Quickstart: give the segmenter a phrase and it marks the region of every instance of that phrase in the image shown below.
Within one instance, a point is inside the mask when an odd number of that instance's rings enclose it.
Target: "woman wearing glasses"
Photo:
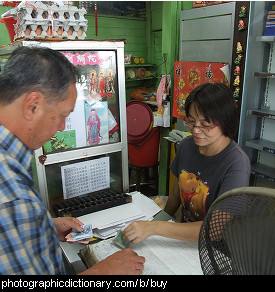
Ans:
[[[248,157],[233,139],[237,129],[236,106],[231,90],[225,85],[218,83],[207,83],[199,86],[192,91],[188,97],[185,104],[185,110],[187,118],[186,124],[189,128],[192,134],[184,139],[180,144],[175,157],[170,167],[175,177],[174,182],[173,189],[169,196],[164,210],[172,217],[179,207],[182,206],[182,222],[190,222],[187,224],[158,221],[137,221],[130,224],[124,231],[124,238],[129,241],[135,243],[139,242],[152,235],[158,235],[188,241],[197,241],[202,221],[211,205],[217,197],[225,192],[235,188],[249,185],[250,167],[250,163]]]

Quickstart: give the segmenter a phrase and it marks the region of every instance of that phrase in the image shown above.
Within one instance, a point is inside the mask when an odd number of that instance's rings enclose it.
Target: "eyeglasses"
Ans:
[[[208,132],[213,129],[217,127],[220,124],[218,124],[211,126],[196,126],[195,123],[197,122],[193,121],[190,121],[188,120],[184,122],[189,128],[190,130],[194,128],[196,128],[200,130],[198,131],[207,132]]]

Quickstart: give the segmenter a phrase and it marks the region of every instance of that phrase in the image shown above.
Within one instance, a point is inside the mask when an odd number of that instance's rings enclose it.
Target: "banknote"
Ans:
[[[117,231],[117,235],[115,236],[114,240],[113,240],[116,245],[123,249],[126,248],[128,248],[130,244],[131,243],[123,239],[123,231],[121,229]]]
[[[87,224],[82,226],[81,226],[84,230],[82,232],[78,232],[74,229],[72,229],[72,232],[66,236],[67,241],[73,242],[77,241],[88,240],[93,237],[93,233],[92,226],[91,224]]]

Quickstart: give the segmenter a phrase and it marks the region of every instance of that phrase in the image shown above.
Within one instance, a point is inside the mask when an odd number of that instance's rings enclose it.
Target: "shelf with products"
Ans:
[[[242,113],[240,120],[240,128],[239,143],[245,150],[251,162],[251,170],[252,178],[251,183],[254,185],[270,187],[274,187],[275,177],[275,138],[274,131],[275,109],[275,97],[274,99],[275,90],[275,36],[266,36],[262,35],[264,29],[266,24],[266,16],[269,9],[268,1],[252,2],[250,10],[252,20],[249,25],[250,34],[248,38],[248,47],[245,68],[246,72],[244,78]],[[257,22],[253,20],[260,14],[264,16]]]
[[[275,154],[275,142],[270,141],[265,139],[256,139],[252,140],[249,140],[244,143],[248,147],[269,153],[274,154]],[[248,113],[252,115],[257,117],[271,119],[271,120],[275,120],[275,112],[274,110],[266,109],[252,109],[254,110],[249,110]],[[254,77],[267,78],[275,78],[275,73],[265,72],[254,72]],[[257,41],[273,43],[275,40],[275,36],[264,36],[256,38]],[[266,172],[266,168],[261,165],[256,164],[257,166],[257,171],[253,174],[259,174],[261,169]],[[268,173],[270,174],[270,170]]]
[[[147,63],[148,64],[125,64],[125,82],[142,81],[155,79],[154,73],[151,68],[155,68],[156,66],[155,64],[151,64]]]
[[[253,110],[248,110],[248,114],[255,117],[262,119],[262,126],[260,138],[256,139],[248,140],[245,141],[245,146],[258,151],[258,162],[251,165],[251,173],[255,176],[271,182],[275,182],[275,168],[271,166],[261,163],[260,157],[264,154],[268,154],[275,155],[275,142],[268,140],[269,138],[272,139],[273,135],[266,139],[262,138],[267,136],[263,134],[265,124],[267,119],[270,123],[274,123],[275,117],[275,111],[268,109],[251,109]],[[268,73],[264,73],[268,78],[271,75],[267,76]],[[264,77],[262,76],[256,76],[258,77]],[[272,161],[272,156],[271,159]]]
[[[249,140],[245,141],[245,146],[260,151],[260,153],[265,153],[273,155],[275,154],[275,142],[260,138],[261,139],[257,139]],[[254,163],[251,167],[251,173],[254,175],[272,182],[275,182],[275,168],[265,165],[261,163]],[[265,118],[273,120],[275,119],[275,111],[269,110],[258,109],[256,110],[250,110],[249,113],[256,117]]]

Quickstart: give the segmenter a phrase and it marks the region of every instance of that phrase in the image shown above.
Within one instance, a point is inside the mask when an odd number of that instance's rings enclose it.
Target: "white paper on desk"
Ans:
[[[138,219],[144,216],[143,212],[142,211],[139,207],[132,203],[128,203],[126,204],[110,208],[96,212],[85,215],[84,215],[77,218],[84,224],[92,224],[93,228],[103,229],[109,227],[118,225],[129,221]]]
[[[202,273],[199,257],[198,248],[198,243],[192,242],[188,242],[156,236],[152,236],[140,243],[136,244],[131,244],[130,247],[140,255],[145,257],[146,261],[144,266],[143,275],[201,275]],[[89,247],[100,261],[119,250],[120,250],[113,242],[113,238],[89,245]]]
[[[180,275],[199,275],[203,274],[201,268],[200,259],[199,261],[198,242],[188,242],[180,240],[172,239],[159,236],[152,236],[141,242],[132,246],[131,247],[140,255],[145,256],[146,260],[145,264],[146,274],[152,274],[156,275],[169,274],[169,269],[171,272],[171,274]],[[148,260],[150,261],[147,267],[146,264]],[[150,250],[151,255],[146,253]]]
[[[146,219],[142,219],[144,220],[148,220],[162,210],[153,200],[145,196],[139,192],[133,192],[129,194],[132,195],[132,202],[142,210],[145,215]]]
[[[94,234],[94,236],[103,239],[105,239],[116,236],[118,229],[122,229],[122,230],[132,222],[136,220],[146,220],[146,217],[144,216],[133,220],[109,227],[102,229],[95,229],[93,230]]]
[[[145,196],[139,192],[133,192],[129,194],[132,195],[132,202],[119,206],[78,217],[79,220],[86,224],[92,224],[94,229],[94,235],[100,238],[105,239],[116,235],[117,229],[124,228],[133,221],[138,220],[151,220],[154,215],[161,211],[161,208],[152,200]]]

